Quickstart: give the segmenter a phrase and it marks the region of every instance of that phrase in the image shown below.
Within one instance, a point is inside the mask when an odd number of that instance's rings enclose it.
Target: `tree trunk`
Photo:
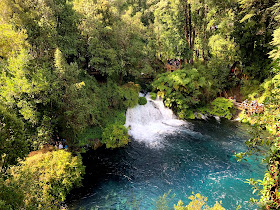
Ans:
[[[119,78],[119,85],[122,85],[123,79],[123,73],[120,73]]]
[[[185,24],[184,26],[185,38],[188,44],[189,49],[191,52],[189,57],[187,58],[186,59],[186,63],[193,63],[193,53],[195,37],[195,29],[192,25],[191,5],[190,3],[186,3],[185,1],[184,6]]]
[[[202,60],[204,64],[206,60],[205,57],[205,48],[207,36],[206,32],[207,22],[204,22],[203,25],[203,38],[202,53]],[[208,14],[208,10],[207,5],[204,5],[204,12],[203,16],[205,17],[203,17],[205,20],[206,16],[207,12]]]
[[[89,71],[90,64],[89,66],[90,62],[89,51],[89,36],[87,33],[86,39],[85,52],[86,50],[85,61],[85,66],[88,71]]]

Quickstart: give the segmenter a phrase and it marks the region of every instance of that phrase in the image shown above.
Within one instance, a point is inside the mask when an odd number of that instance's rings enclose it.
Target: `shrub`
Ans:
[[[156,100],[157,96],[157,94],[153,92],[151,92],[150,95],[152,100]]]
[[[106,144],[106,148],[114,148],[121,147],[127,145],[130,140],[129,139],[128,130],[125,126],[117,124],[111,124],[113,125],[108,125],[104,130],[102,134],[102,143]]]
[[[109,125],[115,124],[124,125],[126,121],[125,111],[121,110],[123,111],[117,110],[112,110],[110,114],[111,115],[106,116],[106,118],[104,118],[104,122],[103,126],[106,127]]]
[[[74,186],[79,186],[82,178],[81,175],[84,174],[84,167],[82,164],[82,159],[78,156],[73,157],[70,152],[61,150],[57,151],[49,152],[43,154],[41,153],[35,155],[27,158],[25,161],[21,161],[20,165],[12,167],[9,171],[11,175],[10,180],[16,183],[24,193],[24,205],[21,209],[60,209],[60,204],[65,200],[67,195]]]
[[[226,119],[231,119],[233,110],[234,110],[234,106],[231,100],[225,98],[219,97],[220,98],[216,98],[213,102],[211,102],[210,114],[218,116],[228,118]]]
[[[154,89],[161,98],[163,98],[165,105],[173,110],[177,116],[182,119],[187,119],[194,116],[190,110],[195,108],[204,104],[211,98],[213,94],[210,90],[211,90],[211,83],[204,77],[200,74],[198,70],[194,68],[184,69],[170,73],[165,73],[160,75],[152,84]]]
[[[189,204],[187,205],[185,205],[180,199],[177,205],[175,204],[173,205],[174,209],[175,210],[207,210],[224,210],[226,209],[221,206],[221,202],[217,202],[217,200],[215,204],[213,207],[211,207],[207,205],[207,197],[201,196],[199,193],[195,194],[194,193],[189,197],[187,197],[191,200]],[[169,191],[169,192],[160,197],[159,198],[156,202],[156,209],[167,210],[167,209],[171,209],[170,206],[170,204],[174,198],[175,194],[171,195],[171,191]]]
[[[147,104],[147,99],[144,97],[139,97],[138,102],[139,105],[143,105]]]
[[[188,198],[192,201],[187,205],[185,206],[183,202],[180,200],[177,205],[174,205],[174,209],[177,210],[190,210],[188,209],[195,210],[207,209],[210,210],[225,210],[225,208],[223,208],[219,202],[215,202],[217,203],[212,207],[210,207],[206,205],[207,199],[206,197],[200,195],[200,194],[196,194],[191,196]]]
[[[110,114],[108,116],[104,116],[103,123],[101,126],[90,127],[86,128],[83,132],[79,134],[78,139],[78,146],[82,147],[86,145],[88,145],[92,146],[93,142],[92,140],[96,139],[101,140],[105,129],[113,125],[124,125],[126,121],[125,111],[115,110],[111,110]]]
[[[25,206],[24,205],[24,193],[23,191],[17,183],[16,184],[14,180],[3,178],[7,175],[6,173],[2,173],[0,176],[0,209],[22,209],[21,207]]]
[[[90,141],[88,140],[93,139],[101,139],[102,135],[102,128],[98,127],[89,127],[85,129],[84,132],[81,133],[78,137],[78,146],[82,147],[86,145],[90,145]]]
[[[114,123],[121,124],[119,125],[124,125],[126,121],[126,119],[125,112],[123,111],[117,111],[114,118]]]
[[[242,83],[243,83],[241,87],[241,94],[245,97],[243,98],[248,98],[251,96],[249,95],[253,93],[257,95],[258,95],[257,93],[263,89],[258,80],[253,80],[254,79],[250,80],[243,80]]]
[[[246,182],[253,186],[254,192],[259,190],[260,198],[258,199],[250,199],[255,203],[264,209],[279,209],[280,203],[279,196],[280,198],[279,187],[279,170],[280,166],[279,164],[280,150],[279,139],[280,125],[279,121],[280,113],[279,105],[280,97],[280,74],[276,74],[272,79],[267,79],[259,88],[260,92],[256,89],[256,93],[251,95],[259,96],[257,95],[261,94],[260,97],[253,99],[258,101],[258,103],[263,103],[265,106],[264,112],[260,114],[255,114],[248,116],[244,116],[244,120],[250,123],[256,129],[252,136],[255,136],[246,142],[248,149],[246,153],[240,153],[236,154],[238,161],[251,155],[255,153],[261,153],[264,157],[262,158],[263,162],[267,163],[267,170],[262,180],[257,180],[251,179]],[[263,135],[261,133],[265,128],[270,134],[268,137],[267,134]]]
[[[119,90],[119,92],[121,96],[125,110],[127,108],[136,106],[138,104],[138,100],[139,96],[140,86],[131,82],[128,83],[122,86]]]
[[[24,134],[24,125],[22,121],[14,114],[8,111],[5,107],[0,105],[0,129],[1,133],[0,138],[1,145],[0,150],[0,170],[2,166],[6,167],[10,164],[14,164],[17,162],[17,158],[23,158],[28,152],[28,148]]]

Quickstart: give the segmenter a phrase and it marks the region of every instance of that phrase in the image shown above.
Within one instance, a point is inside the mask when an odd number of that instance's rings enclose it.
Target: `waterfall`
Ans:
[[[178,131],[180,127],[188,124],[182,120],[178,120],[171,110],[165,107],[162,100],[158,98],[155,100],[151,100],[149,93],[146,97],[147,101],[147,105],[139,105],[133,108],[128,109],[126,115],[126,121],[125,126],[129,127],[129,134],[137,141],[145,143],[149,147],[162,147],[162,141],[165,135]]]

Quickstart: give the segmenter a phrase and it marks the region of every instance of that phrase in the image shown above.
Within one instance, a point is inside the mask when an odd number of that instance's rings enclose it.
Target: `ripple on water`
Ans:
[[[233,155],[237,152],[242,152],[246,150],[244,142],[249,138],[244,125],[222,119],[214,120],[185,122],[176,119],[172,112],[164,107],[161,100],[152,101],[148,98],[148,103],[144,106],[138,106],[132,110],[128,110],[126,126],[131,128],[129,132],[133,138],[129,146],[114,150],[107,150],[103,148],[85,154],[83,159],[86,166],[86,175],[84,181],[84,187],[73,192],[68,199],[70,209],[116,209],[130,209],[134,206],[143,209],[153,209],[159,197],[171,190],[169,207],[171,207],[181,199],[186,203],[190,202],[187,198],[194,192],[208,197],[208,205],[214,205],[216,201],[221,201],[226,209],[235,209],[240,203],[243,209],[255,209],[247,202],[252,196],[251,187],[243,182],[250,178],[261,179],[265,168],[259,164],[259,158],[254,156],[246,162],[237,163]]]

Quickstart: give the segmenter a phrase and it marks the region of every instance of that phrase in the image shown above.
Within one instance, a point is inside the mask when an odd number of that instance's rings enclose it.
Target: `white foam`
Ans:
[[[213,117],[217,120],[216,121],[220,123],[221,120],[219,116],[215,116]]]
[[[201,113],[200,112],[201,119],[206,120],[208,120],[208,116]]]
[[[162,141],[164,136],[175,132],[179,130],[181,126],[188,124],[184,121],[178,120],[171,110],[165,107],[162,100],[158,98],[156,100],[152,100],[148,94],[146,97],[147,101],[147,105],[139,105],[131,109],[128,109],[126,115],[126,121],[125,126],[130,127],[129,133],[135,140],[141,142],[145,143],[148,147],[158,148],[163,147]]]

